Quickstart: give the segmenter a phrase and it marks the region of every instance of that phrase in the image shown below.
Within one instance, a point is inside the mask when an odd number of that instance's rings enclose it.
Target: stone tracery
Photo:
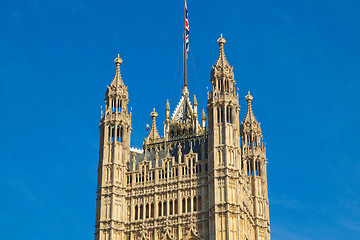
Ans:
[[[207,117],[203,109],[200,124],[198,118],[196,96],[191,105],[188,88],[184,85],[183,94],[170,119],[170,105],[167,100],[165,111],[164,136],[160,136],[156,123],[157,114],[154,109],[151,115],[152,122],[150,132],[145,139],[141,150],[130,148],[131,115],[128,111],[128,93],[120,74],[120,66],[122,62],[119,56],[115,59],[116,69],[115,77],[107,89],[105,111],[101,113],[100,133],[101,133],[96,224],[95,240],[138,240],[185,239],[189,240],[222,239],[233,239],[270,240],[270,236],[266,171],[266,149],[263,145],[260,125],[253,114],[251,103],[253,98],[249,93],[246,97],[248,104],[247,114],[240,127],[239,118],[239,97],[234,87],[235,83],[233,69],[229,64],[225,56],[224,49],[225,39],[221,36],[218,40],[220,48],[219,56],[211,72],[212,92],[208,94]]]

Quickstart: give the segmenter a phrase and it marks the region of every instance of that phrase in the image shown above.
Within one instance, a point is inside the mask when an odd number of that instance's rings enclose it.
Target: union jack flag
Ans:
[[[189,46],[189,20],[187,6],[186,0],[185,1],[185,40],[186,54],[186,58],[188,58]]]

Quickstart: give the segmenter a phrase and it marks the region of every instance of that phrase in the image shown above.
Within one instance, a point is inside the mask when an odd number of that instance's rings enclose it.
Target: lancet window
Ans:
[[[159,202],[158,205],[158,215],[159,217],[162,216],[162,202]]]
[[[227,112],[226,110],[227,118],[227,123],[233,123],[233,118],[232,113],[233,115],[233,110],[231,106],[227,106]]]

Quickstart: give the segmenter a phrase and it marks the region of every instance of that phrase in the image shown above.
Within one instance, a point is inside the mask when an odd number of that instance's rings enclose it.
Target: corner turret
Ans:
[[[253,213],[256,220],[255,231],[255,239],[261,239],[261,236],[266,236],[265,239],[270,239],[269,203],[268,201],[267,184],[267,167],[266,150],[263,144],[263,137],[261,131],[260,123],[256,119],[252,107],[252,102],[253,98],[249,91],[245,98],[247,102],[247,113],[241,124],[240,132],[242,141],[241,143],[242,161],[242,175],[250,180],[251,192],[251,196],[253,204]]]
[[[110,85],[108,85],[105,97],[106,106],[105,111],[101,114],[100,129],[100,139],[99,158],[98,173],[96,217],[95,232],[95,240],[116,239],[120,239],[120,235],[124,235],[125,230],[126,214],[123,208],[125,204],[126,172],[130,164],[130,139],[132,127],[131,124],[131,113],[129,114],[127,106],[129,101],[127,88],[121,78],[120,67],[122,60],[119,56],[114,60],[116,67],[115,75]]]

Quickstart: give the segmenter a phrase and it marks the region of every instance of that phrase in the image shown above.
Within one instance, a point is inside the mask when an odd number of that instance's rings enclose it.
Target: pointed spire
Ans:
[[[158,115],[155,110],[155,107],[150,115],[152,119],[152,125],[151,130],[147,138],[147,142],[149,143],[153,143],[161,140],[161,139],[157,130],[156,123],[156,119]]]
[[[197,104],[197,100],[196,95],[194,95],[193,104],[195,106],[199,105]]]
[[[215,65],[216,66],[224,66],[229,65],[229,64],[225,56],[224,47],[224,46],[226,42],[226,41],[222,34],[221,34],[220,38],[217,41],[220,47],[219,52],[219,56],[217,61]]]
[[[212,82],[213,88],[213,93],[216,94],[216,92],[222,92],[222,93],[226,92],[234,94],[235,93],[234,89],[234,85],[235,83],[233,69],[230,65],[225,56],[224,47],[226,40],[222,35],[222,33],[220,37],[217,41],[219,45],[220,49],[219,50],[219,55],[217,60],[215,64],[212,68],[210,81]]]
[[[207,118],[205,112],[204,108],[203,110],[202,108],[202,115],[201,120],[202,128],[205,129],[206,129],[206,122]]]
[[[167,100],[166,106],[166,110],[169,110],[170,112],[170,107],[169,100]]]
[[[193,102],[193,112],[195,117],[197,118],[197,107],[198,105],[196,95],[194,95]]]
[[[202,115],[201,120],[207,120],[206,113],[205,115],[205,111],[206,110],[202,109]]]
[[[250,91],[248,91],[248,95],[245,98],[247,102],[248,106],[247,111],[247,113],[245,117],[244,122],[251,122],[249,123],[253,122],[253,121],[257,123],[257,121],[255,117],[253,112],[251,103],[253,99],[252,94],[251,96]]]
[[[116,85],[115,86],[123,85],[123,82],[121,76],[120,69],[120,65],[121,65],[123,61],[120,57],[118,53],[117,59],[116,57],[114,61],[115,62],[116,68],[116,70],[114,78],[111,84],[112,86]]]
[[[249,91],[247,96],[245,98],[248,104],[247,113],[244,120],[242,122],[240,128],[240,133],[243,143],[244,147],[246,145],[251,147],[255,146],[260,146],[261,144],[262,135],[261,130],[260,124],[256,119],[253,112],[252,108],[251,103],[253,99]]]
[[[166,122],[169,122],[170,120],[170,107],[169,100],[167,100],[166,105],[165,111],[166,117]]]

